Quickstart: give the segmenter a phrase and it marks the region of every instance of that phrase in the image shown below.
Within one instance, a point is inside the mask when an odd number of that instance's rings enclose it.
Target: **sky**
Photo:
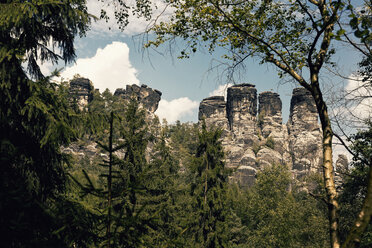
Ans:
[[[169,47],[165,46],[155,49],[142,49],[145,40],[153,37],[141,35],[149,22],[131,16],[128,27],[123,32],[118,29],[112,17],[109,22],[101,21],[93,22],[91,29],[84,37],[76,39],[75,44],[77,56],[75,63],[67,65],[59,64],[56,68],[64,68],[60,76],[65,80],[71,79],[76,74],[88,78],[93,82],[94,86],[102,92],[107,88],[113,93],[116,88],[124,88],[128,84],[145,84],[162,92],[162,99],[156,112],[160,119],[166,118],[169,123],[173,123],[177,120],[183,121],[197,122],[199,104],[202,99],[214,95],[225,95],[227,82],[223,72],[223,67],[212,68],[225,61],[221,58],[225,51],[217,48],[216,53],[200,52],[188,59],[177,59],[177,53],[170,52]],[[258,60],[250,59],[245,63],[245,69],[235,79],[235,83],[250,83],[256,85],[258,93],[265,91],[273,91],[280,94],[283,105],[283,121],[287,122],[289,115],[289,107],[292,90],[297,86],[293,83],[286,82],[278,77],[276,71],[272,66],[260,65]],[[359,57],[346,49],[336,59],[344,73],[351,74]],[[88,12],[98,16],[103,3],[97,0],[87,0]],[[324,81],[330,81],[346,87],[353,84],[349,82],[329,75],[324,77]],[[46,63],[40,66],[43,73],[48,74],[55,68],[50,64]],[[112,11],[108,11],[109,16],[113,17]],[[163,18],[167,18],[168,9]],[[178,45],[182,48],[182,40]],[[162,9],[160,4],[158,11]],[[110,10],[110,6],[105,8]]]

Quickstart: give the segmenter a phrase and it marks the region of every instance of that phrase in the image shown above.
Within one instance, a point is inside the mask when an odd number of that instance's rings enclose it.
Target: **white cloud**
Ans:
[[[218,88],[213,91],[209,93],[209,96],[224,96],[226,101],[227,93],[227,88],[231,87],[234,84],[229,84],[231,83],[227,84],[219,85]]]
[[[95,35],[99,35],[116,34],[121,32],[116,22],[115,15],[115,9],[117,9],[117,6],[115,6],[115,2],[110,2],[108,5],[107,1],[93,0],[88,0],[87,2],[88,12],[94,15],[99,18],[100,17],[101,9],[104,9],[109,19],[108,21],[102,20],[93,21],[92,24],[91,34]],[[155,0],[151,2],[152,6],[153,14],[153,18],[149,20],[144,19],[146,18],[134,16],[129,9],[129,23],[125,29],[122,33],[125,35],[132,35],[136,34],[143,33],[149,25],[153,23],[156,17],[161,16],[158,21],[167,19],[172,12],[171,8],[167,8],[165,3],[160,0]],[[124,3],[131,7],[134,7],[136,3],[136,0],[129,0]]]
[[[37,62],[40,68],[40,69],[44,76],[49,76],[54,69],[55,69],[56,65],[52,65],[54,64],[50,61],[46,61],[42,63],[38,60]]]
[[[125,43],[119,42],[114,42],[101,49],[99,48],[94,56],[90,58],[78,59],[73,66],[66,68],[67,69],[60,74],[65,79],[72,79],[75,74],[78,74],[83,77],[89,78],[93,83],[95,88],[99,88],[101,92],[107,88],[112,92],[114,92],[116,88],[125,88],[125,85],[130,84],[138,84],[140,83],[137,77],[137,71],[131,64],[129,57],[129,48]]]
[[[371,119],[372,115],[372,89],[371,82],[364,82],[359,78],[354,76],[348,80],[348,83],[345,88],[346,93],[345,98],[350,114],[357,118],[362,119]]]
[[[159,119],[161,120],[165,118],[166,119],[168,123],[173,123],[180,119],[184,117],[193,115],[197,109],[199,105],[199,102],[193,101],[186,97],[181,97],[183,98],[180,98],[169,101],[163,99],[159,102],[159,106],[155,114],[158,115]]]

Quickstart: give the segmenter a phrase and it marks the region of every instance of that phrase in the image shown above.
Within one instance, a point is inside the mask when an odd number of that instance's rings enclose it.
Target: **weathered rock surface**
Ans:
[[[154,113],[158,107],[158,106],[162,93],[145,85],[137,86],[139,85],[127,85],[125,89],[117,89],[114,94],[127,100],[133,97],[139,102],[140,106],[145,109],[145,117],[148,125],[154,135],[156,135],[155,129],[160,133],[160,124],[155,117]],[[80,160],[86,157],[89,158],[90,162],[97,159],[108,158],[104,152],[95,141],[87,140],[82,146],[79,141],[71,144],[69,147],[63,147],[61,148],[63,152],[70,154]],[[76,99],[80,109],[84,110],[93,97],[93,90],[95,90],[92,83],[89,79],[81,78],[76,78],[70,82],[70,87],[69,92],[72,99]],[[153,145],[150,141],[146,151],[146,157],[149,159]],[[120,159],[125,155],[120,151],[116,151],[115,153]]]
[[[93,98],[93,85],[91,81],[89,79],[85,78],[74,78],[74,79],[70,81],[69,93],[72,101],[73,103],[75,100],[80,110],[83,110]]]
[[[257,91],[254,85],[250,84],[241,84],[232,86],[227,89],[227,93],[226,114],[228,119],[230,130],[236,133],[243,133],[247,135],[256,133],[256,125],[257,103]]]
[[[317,171],[322,160],[321,137],[321,131],[318,121],[316,107],[311,95],[303,88],[294,89],[290,109],[290,117],[287,124],[283,124],[282,117],[282,103],[278,94],[273,92],[262,92],[258,98],[258,112],[257,108],[257,91],[254,85],[248,84],[231,86],[227,91],[227,101],[225,102],[223,97],[210,97],[203,100],[200,105],[199,112],[199,120],[205,118],[207,125],[214,125],[226,130],[222,138],[222,143],[226,152],[226,167],[236,168],[235,172],[231,179],[243,185],[249,186],[254,183],[256,172],[273,164],[285,164],[292,170],[295,177],[299,178],[311,171]]]
[[[259,103],[258,120],[258,124],[261,130],[261,132],[264,137],[267,137],[273,132],[282,130],[282,103],[279,97],[279,94],[271,92],[264,92],[259,95]]]
[[[222,129],[223,130],[227,130],[228,128],[228,122],[226,116],[226,103],[223,96],[214,96],[206,98],[200,103],[199,110],[199,120],[205,119],[206,124],[209,128],[209,126],[213,125]]]
[[[343,173],[347,172],[348,170],[349,162],[347,156],[343,154],[339,154],[338,157],[338,159],[336,161],[336,172]]]
[[[347,157],[343,154],[339,154],[335,164],[335,169],[334,176],[336,188],[340,193],[342,191],[342,187],[343,179],[348,173],[349,167],[349,162]]]
[[[302,171],[310,171],[315,172],[320,171],[320,167],[322,159],[322,135],[320,126],[318,122],[318,117],[315,103],[310,93],[304,88],[297,88],[293,90],[290,108],[290,116],[287,124],[288,128],[289,142],[289,151],[292,157],[293,170]]]
[[[153,113],[157,110],[159,102],[161,98],[162,93],[159,91],[155,89],[155,90],[151,88],[144,84],[140,86],[133,84],[135,85],[128,85],[127,84],[126,89],[120,88],[116,89],[114,95],[119,96],[127,100],[134,96],[143,107],[144,108],[150,112]]]

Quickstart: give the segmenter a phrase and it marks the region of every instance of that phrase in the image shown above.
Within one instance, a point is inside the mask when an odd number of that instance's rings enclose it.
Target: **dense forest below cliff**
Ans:
[[[221,130],[206,127],[202,122],[198,124],[177,122],[173,124],[161,123],[155,116],[148,113],[135,98],[129,100],[113,95],[108,91],[101,93],[95,91],[92,100],[83,108],[72,98],[67,86],[62,84],[53,92],[60,102],[64,102],[69,116],[68,125],[72,132],[72,142],[63,146],[61,155],[67,156],[61,168],[64,190],[56,192],[56,198],[51,199],[39,208],[41,212],[34,212],[31,220],[27,209],[14,208],[19,204],[37,204],[32,198],[20,203],[25,199],[13,198],[3,204],[9,209],[8,222],[11,231],[5,241],[10,248],[18,235],[28,235],[19,240],[20,247],[36,246],[42,244],[46,246],[81,247],[112,247],[329,247],[327,215],[321,174],[311,173],[296,181],[287,166],[275,164],[266,167],[257,174],[255,185],[247,188],[228,181],[234,170],[225,168],[225,155],[221,142]],[[345,174],[343,184],[340,190],[342,235],[346,235],[353,219],[358,210],[365,187],[366,169],[353,164],[355,168]],[[363,238],[362,247],[370,247],[372,231],[367,231]],[[21,233],[17,225],[30,226],[38,223],[32,234],[27,227]],[[312,188],[304,188],[305,181]],[[359,193],[360,197],[352,198]]]

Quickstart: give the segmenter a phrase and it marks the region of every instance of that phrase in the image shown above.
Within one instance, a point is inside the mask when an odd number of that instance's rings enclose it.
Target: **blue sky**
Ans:
[[[197,53],[189,59],[178,60],[177,53],[169,53],[168,46],[160,47],[157,51],[151,50],[142,51],[143,36],[135,36],[144,30],[148,22],[141,19],[131,18],[128,28],[123,32],[119,31],[113,20],[107,23],[102,21],[94,22],[91,29],[86,36],[75,41],[77,59],[75,64],[67,65],[61,76],[66,79],[71,79],[73,75],[77,73],[92,80],[93,84],[102,91],[107,87],[112,91],[119,87],[125,88],[125,84],[145,84],[152,88],[160,90],[163,94],[161,103],[157,112],[160,118],[165,118],[171,123],[176,120],[196,122],[199,102],[220,89],[225,89],[226,79],[223,75],[223,69],[209,71],[211,67],[218,64],[218,61],[223,61],[221,57],[225,52],[221,49],[212,54],[206,53]],[[250,58],[245,65],[245,69],[236,79],[235,83],[251,83],[256,85],[258,93],[271,90],[280,94],[283,105],[283,121],[287,121],[289,113],[289,106],[292,90],[296,85],[292,83],[285,83],[279,79],[275,70],[272,66],[264,65],[259,65],[258,61]],[[347,75],[351,74],[359,58],[352,52],[344,48],[336,59],[341,66],[342,72]],[[88,0],[88,10],[92,13],[98,15],[102,3],[95,0]],[[325,74],[323,81],[344,85],[348,82],[335,77],[330,74]],[[44,64],[41,69],[46,73],[52,70],[52,65]],[[64,67],[61,63],[57,68]],[[182,47],[182,42],[178,45]]]

